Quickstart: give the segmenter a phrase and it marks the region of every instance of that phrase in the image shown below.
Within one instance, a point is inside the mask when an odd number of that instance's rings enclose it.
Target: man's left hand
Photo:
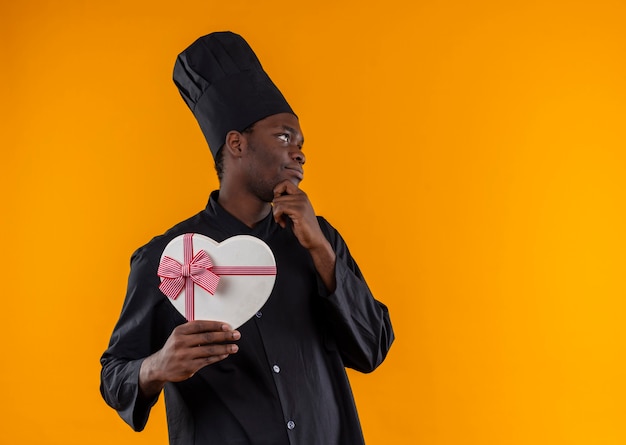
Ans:
[[[307,249],[311,255],[317,271],[329,292],[333,292],[336,288],[335,267],[336,256],[330,244],[323,234],[312,206],[306,194],[290,181],[286,180],[278,184],[274,190],[273,215],[278,224],[285,228],[290,220],[292,224],[292,229],[300,244]]]
[[[292,221],[292,230],[302,246],[310,250],[323,245],[327,242],[321,230],[311,203],[305,193],[289,180],[285,180],[277,185],[274,189],[273,214],[276,222],[284,228],[289,224],[288,220]]]

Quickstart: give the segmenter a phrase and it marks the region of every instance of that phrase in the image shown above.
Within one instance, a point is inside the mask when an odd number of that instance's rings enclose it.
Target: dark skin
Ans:
[[[224,209],[252,228],[272,211],[276,221],[284,228],[290,225],[300,244],[309,251],[319,275],[329,291],[334,291],[336,284],[334,271],[336,258],[333,249],[322,233],[313,208],[307,196],[299,187],[303,174],[305,159],[302,149],[304,141],[297,117],[288,112],[270,116],[255,123],[252,132],[246,133],[231,131],[227,134],[224,148],[224,162],[223,177],[220,185],[219,202]],[[139,382],[142,394],[147,397],[156,395],[167,382],[178,382],[188,379],[203,367],[218,362],[237,352],[239,348],[234,342],[240,339],[240,333],[224,323],[216,321],[196,320],[181,325],[174,329],[163,348],[144,360],[140,369]]]

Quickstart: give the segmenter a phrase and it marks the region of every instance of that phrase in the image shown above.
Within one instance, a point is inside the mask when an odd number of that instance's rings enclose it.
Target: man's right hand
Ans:
[[[205,366],[222,360],[238,351],[238,345],[229,342],[239,340],[241,335],[238,331],[232,330],[228,324],[216,321],[196,320],[177,326],[172,332],[162,349],[145,359],[140,367],[139,382],[142,394],[146,397],[151,397],[157,394],[167,382],[177,382],[185,380],[192,376],[200,369]]]

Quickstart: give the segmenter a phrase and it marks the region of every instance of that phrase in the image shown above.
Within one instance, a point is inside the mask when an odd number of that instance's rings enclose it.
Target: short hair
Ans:
[[[216,154],[215,157],[215,168],[217,175],[218,179],[221,183],[222,180],[223,174],[223,163],[224,157],[223,152],[224,154],[223,145]]]
[[[221,182],[223,177],[224,167],[223,163],[224,159],[224,149],[223,151],[224,146],[222,145],[218,151],[215,156],[215,168],[219,181]],[[241,132],[243,134],[251,134],[253,130],[255,124],[253,123]]]

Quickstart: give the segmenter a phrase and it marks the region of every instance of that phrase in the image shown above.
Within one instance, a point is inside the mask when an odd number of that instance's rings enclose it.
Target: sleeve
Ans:
[[[345,366],[366,373],[373,371],[383,362],[394,340],[394,335],[387,307],[373,297],[358,266],[352,257],[345,242],[339,233],[322,217],[318,218],[322,230],[334,249],[336,256],[335,272],[337,285],[334,293],[329,293],[318,276],[318,288],[324,302],[324,317],[329,331],[342,357]]]
[[[139,370],[144,359],[161,348],[176,325],[185,321],[175,317],[178,313],[172,310],[166,299],[158,290],[159,280],[156,274],[157,268],[143,247],[133,254],[126,296],[120,317],[113,331],[108,348],[101,357],[101,380],[100,391],[105,401],[136,431],[141,431],[145,427],[151,409],[158,399],[158,395],[146,400],[141,394],[139,388]]]

